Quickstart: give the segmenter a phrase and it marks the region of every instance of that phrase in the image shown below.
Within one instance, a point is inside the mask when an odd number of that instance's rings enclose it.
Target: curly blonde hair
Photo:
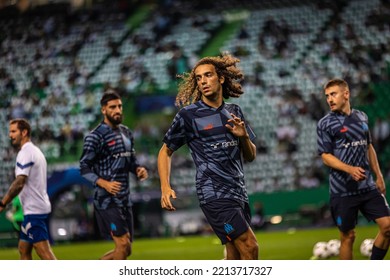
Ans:
[[[225,80],[222,86],[223,88],[223,97],[226,99],[233,97],[237,98],[243,94],[241,83],[244,78],[242,71],[235,65],[241,61],[226,52],[217,57],[205,57],[199,60],[193,68],[190,73],[186,73],[176,76],[182,79],[179,85],[175,103],[176,107],[182,107],[193,103],[200,100],[202,95],[198,87],[195,75],[195,71],[198,66],[208,64],[214,65],[218,77],[224,76]]]

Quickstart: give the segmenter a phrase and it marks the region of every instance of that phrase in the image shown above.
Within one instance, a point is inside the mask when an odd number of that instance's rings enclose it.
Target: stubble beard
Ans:
[[[11,146],[12,146],[15,151],[19,151],[21,147],[20,142],[14,142],[15,139],[10,139]]]

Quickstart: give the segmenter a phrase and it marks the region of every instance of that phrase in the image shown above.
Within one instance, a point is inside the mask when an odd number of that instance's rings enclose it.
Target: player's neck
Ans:
[[[20,150],[26,143],[30,142],[30,138],[22,138],[20,143],[20,147],[17,149]]]
[[[218,108],[222,105],[223,101],[222,95],[217,95],[219,96],[213,97],[209,96],[209,97],[202,96],[201,100],[207,105],[214,108]]]
[[[119,123],[118,125],[114,124],[108,120],[106,119],[105,118],[104,123],[107,124],[110,128],[115,129],[117,129],[119,127]]]
[[[347,105],[343,107],[340,112],[342,114],[348,116],[350,115],[352,110],[351,109],[350,105],[349,104],[345,104]]]

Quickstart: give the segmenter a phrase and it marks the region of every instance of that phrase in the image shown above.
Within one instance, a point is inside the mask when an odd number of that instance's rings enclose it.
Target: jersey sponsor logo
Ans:
[[[210,144],[210,146],[214,149],[220,148],[218,147],[225,148],[234,146],[238,146],[238,141],[236,140],[231,140],[233,141],[229,141],[217,143]]]
[[[350,147],[349,146],[353,147],[367,145],[367,140],[358,140],[360,141],[355,141],[343,144],[341,145],[344,146],[346,148]]]
[[[120,157],[130,157],[132,153],[130,152],[121,152],[123,153],[118,153],[113,155],[114,158],[116,159]]]
[[[341,145],[344,146],[346,148],[348,148],[350,144],[351,143],[346,143]]]

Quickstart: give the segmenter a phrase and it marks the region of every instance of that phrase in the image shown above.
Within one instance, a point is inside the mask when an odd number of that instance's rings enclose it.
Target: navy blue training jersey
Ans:
[[[80,172],[82,176],[95,185],[94,203],[97,208],[102,209],[113,207],[131,206],[129,182],[129,172],[135,173],[136,169],[139,165],[136,158],[133,141],[133,136],[130,130],[125,125],[120,125],[119,128],[114,130],[102,121],[90,134],[89,132],[84,141],[83,153],[80,160]],[[99,177],[108,181],[117,181],[121,183],[121,190],[114,196],[109,193],[104,189],[96,185],[96,182]]]
[[[372,142],[368,124],[368,119],[366,113],[353,109],[350,115],[346,115],[334,112],[329,113],[318,122],[317,129],[317,136],[318,151],[319,155],[326,153],[332,154],[337,158],[348,165],[361,167],[365,169],[366,179],[358,182],[353,180],[351,176],[347,173],[331,168],[329,179],[331,195],[338,195],[342,196],[355,195],[376,188],[369,165],[368,156],[368,145]]]
[[[187,144],[191,152],[192,157],[196,166],[196,185],[197,193],[200,204],[204,204],[210,201],[221,198],[227,198],[247,202],[248,198],[244,180],[242,157],[240,147],[239,139],[229,132],[225,126],[228,120],[232,118],[230,112],[245,121],[242,111],[238,105],[224,103],[218,108],[213,108],[200,101],[181,109],[176,115],[163,141],[171,150],[175,151],[183,145]],[[247,123],[246,126],[251,141],[255,138],[255,134]]]

